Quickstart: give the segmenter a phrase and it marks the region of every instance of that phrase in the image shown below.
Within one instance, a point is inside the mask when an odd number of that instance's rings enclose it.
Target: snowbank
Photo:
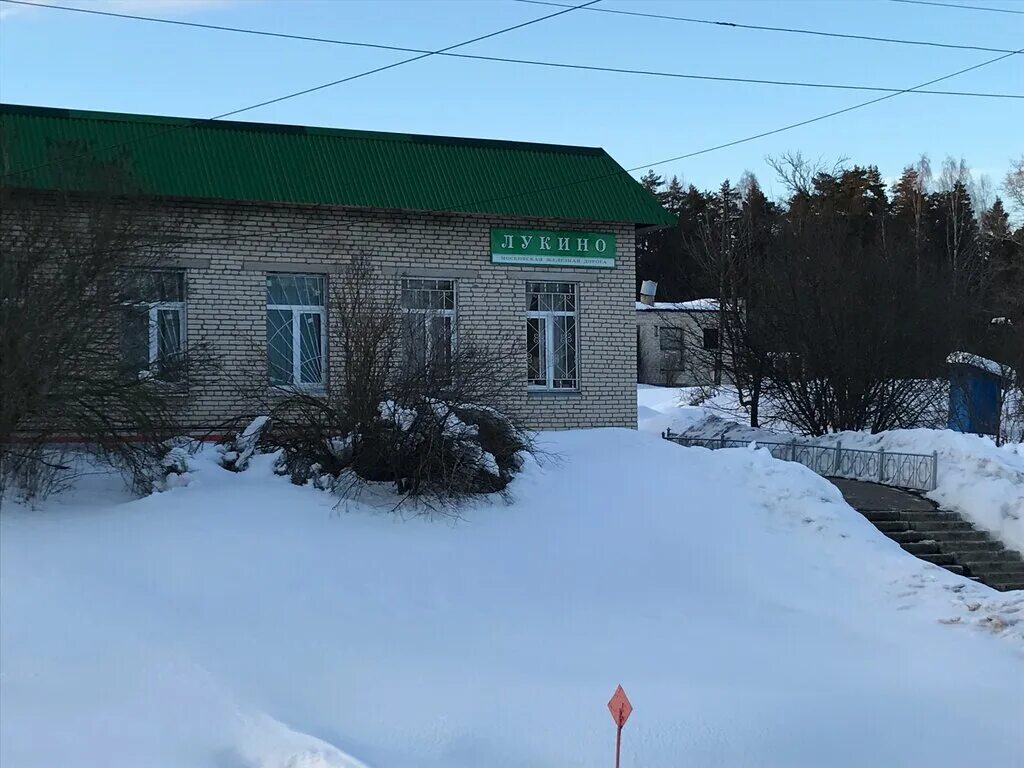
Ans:
[[[640,301],[635,301],[635,309],[643,311],[718,311],[719,307],[719,303],[717,299],[707,298],[681,302],[655,302],[652,304],[646,304]]]
[[[845,448],[926,454],[936,453],[938,457],[938,487],[925,495],[940,505],[959,513],[976,525],[996,535],[1008,546],[1024,552],[1024,445],[1013,443],[997,446],[991,438],[933,429],[894,430],[874,435],[856,432],[844,432],[820,438],[809,438],[766,429],[753,429],[741,422],[742,412],[734,403],[735,396],[724,390],[710,405],[686,406],[695,393],[692,389],[645,387],[638,390],[641,429],[661,431],[667,428],[692,437],[709,439],[726,436],[730,439],[748,441],[794,441],[801,443],[833,445],[840,441]]]
[[[950,354],[946,360],[946,364],[955,364],[966,365],[981,369],[995,376],[1014,378],[1014,372],[1010,368],[990,359],[975,354],[962,351],[958,351]]]
[[[1024,594],[1002,595],[908,556],[843,503],[835,487],[798,465],[772,460],[764,451],[687,449],[629,429],[545,434],[543,448],[561,457],[539,465],[531,461],[513,484],[514,503],[482,503],[464,510],[461,524],[402,521],[361,504],[337,511],[329,495],[273,475],[269,456],[256,456],[243,474],[220,469],[212,450],[192,462],[190,485],[134,501],[93,477],[88,491],[51,499],[39,511],[7,506],[0,518],[0,764],[14,768],[199,768],[499,768],[593,766],[609,761],[615,734],[604,703],[621,682],[636,708],[624,734],[623,764],[859,768],[870,765],[1011,765],[1022,755]]]

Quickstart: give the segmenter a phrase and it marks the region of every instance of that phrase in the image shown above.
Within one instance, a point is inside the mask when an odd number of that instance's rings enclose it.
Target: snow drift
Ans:
[[[466,507],[460,524],[399,520],[363,504],[337,510],[330,495],[273,475],[271,456],[257,456],[242,474],[222,469],[212,448],[194,460],[189,485],[134,501],[112,491],[101,476],[38,509],[7,507],[0,519],[0,763],[11,768],[128,768],[459,768],[586,767],[608,763],[615,733],[604,704],[620,682],[636,706],[624,738],[624,766],[809,766],[1013,764],[1024,750],[1024,625],[1020,620],[1024,595],[1000,594],[908,556],[844,504],[835,488],[798,465],[775,461],[763,451],[687,449],[628,429],[545,434],[543,448],[561,457],[539,465],[531,459],[511,487],[515,500]]]

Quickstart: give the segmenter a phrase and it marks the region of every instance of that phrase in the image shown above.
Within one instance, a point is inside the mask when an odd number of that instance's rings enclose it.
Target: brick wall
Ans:
[[[328,277],[356,254],[365,254],[396,282],[403,272],[409,276],[451,277],[457,280],[458,330],[480,340],[516,333],[525,340],[526,280],[555,279],[579,284],[579,392],[528,394],[525,357],[522,361],[523,389],[508,406],[521,414],[530,427],[543,429],[636,425],[636,329],[634,305],[634,226],[578,221],[290,206],[168,201],[162,204],[170,215],[185,220],[188,238],[223,238],[181,247],[176,254],[187,273],[188,336],[191,343],[206,343],[224,371],[202,385],[193,384],[182,403],[189,422],[199,428],[211,427],[238,412],[239,403],[232,377],[258,375],[266,339],[265,274],[269,271],[324,273]],[[490,228],[503,227],[611,232],[617,236],[617,268],[608,270],[495,265],[490,264]],[[336,355],[328,355],[328,375],[337,371]]]

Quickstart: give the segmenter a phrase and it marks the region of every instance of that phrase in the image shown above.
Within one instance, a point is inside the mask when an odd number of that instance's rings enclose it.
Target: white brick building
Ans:
[[[229,375],[254,368],[267,371],[267,385],[323,387],[340,364],[328,346],[330,311],[324,300],[330,280],[356,254],[365,255],[424,318],[423,342],[427,348],[445,335],[471,334],[476,340],[518,334],[524,343],[521,392],[509,405],[537,429],[636,425],[636,347],[634,245],[636,229],[669,223],[658,203],[601,149],[240,123],[198,123],[178,119],[8,106],[1,106],[2,129],[12,140],[9,185],[38,190],[59,188],[51,152],[59,142],[73,141],[100,156],[113,146],[125,157],[138,193],[187,226],[188,238],[177,249],[147,314],[139,316],[137,356],[155,367],[164,353],[199,340],[213,352],[226,374],[201,387],[194,384],[180,398],[191,426],[199,432],[235,415]]]
[[[667,386],[709,386],[721,382],[721,366],[715,366],[719,356],[718,302],[712,298],[683,302],[635,303],[637,358],[637,382],[644,384]]]

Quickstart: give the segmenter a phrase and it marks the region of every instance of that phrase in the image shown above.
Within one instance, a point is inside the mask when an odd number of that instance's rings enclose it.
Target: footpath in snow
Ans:
[[[799,442],[833,445],[840,441],[844,448],[853,449],[938,455],[938,486],[926,495],[941,506],[962,515],[977,526],[991,532],[1007,546],[1024,552],[1024,444],[1011,442],[998,447],[991,438],[957,433],[950,430],[920,429],[894,430],[877,434],[843,432],[820,438],[806,438],[772,430],[750,428],[730,401],[729,392],[723,392],[709,407],[685,405],[692,390],[684,388],[665,388],[641,386],[638,391],[641,428],[650,431],[671,430],[691,437],[708,439],[727,436],[730,440]]]
[[[649,433],[609,429],[545,434],[543,447],[560,458],[528,466],[512,485],[513,503],[482,501],[464,509],[462,522],[405,521],[364,505],[338,510],[329,495],[273,475],[270,457],[257,457],[246,472],[232,475],[215,465],[211,449],[198,456],[188,485],[133,501],[108,477],[89,478],[76,491],[32,509],[6,505],[0,517],[0,761],[5,768],[356,768],[589,768],[610,762],[615,733],[604,703],[620,682],[636,707],[624,734],[623,766],[769,767],[1015,765],[1024,756],[1024,594],[999,594],[908,556],[844,503],[835,487],[797,464],[775,461],[765,451],[682,448]]]

